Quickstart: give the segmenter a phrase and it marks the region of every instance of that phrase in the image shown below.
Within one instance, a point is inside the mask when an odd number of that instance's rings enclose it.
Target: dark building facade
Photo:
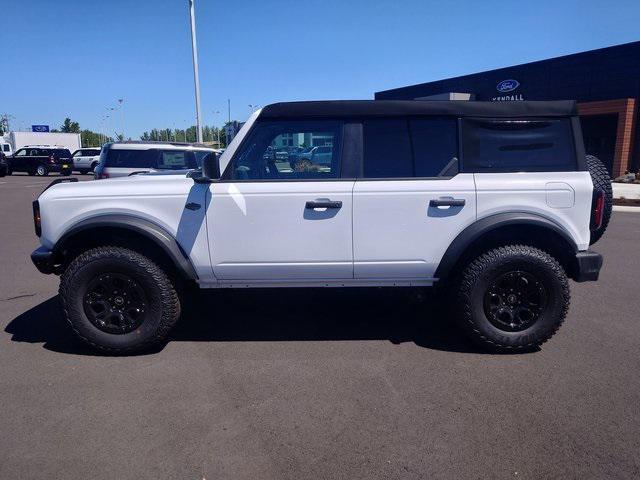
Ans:
[[[640,167],[640,122],[638,118],[638,103],[640,99],[640,41],[626,44],[453,78],[388,90],[374,93],[376,99],[462,99],[486,101],[555,100],[576,99],[581,118],[586,151],[599,157],[605,162],[614,178],[628,171],[638,171]]]

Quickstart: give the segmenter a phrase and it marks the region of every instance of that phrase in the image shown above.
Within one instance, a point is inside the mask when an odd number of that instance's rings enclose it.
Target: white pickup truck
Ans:
[[[569,280],[596,281],[603,258],[588,248],[603,234],[611,211],[611,186],[605,169],[597,159],[585,155],[575,102],[331,101],[272,104],[254,113],[222,156],[207,155],[200,170],[177,174],[146,174],[107,181],[56,184],[46,189],[34,203],[35,226],[42,245],[31,256],[41,272],[61,274],[60,294],[68,322],[80,337],[94,347],[111,352],[133,352],[165,340],[180,315],[182,286],[193,283],[201,288],[398,286],[442,286],[443,299],[450,303],[460,326],[477,344],[495,351],[523,351],[537,348],[557,331],[569,308]],[[273,151],[291,151],[327,146],[332,158],[295,168],[285,159],[268,154]]]

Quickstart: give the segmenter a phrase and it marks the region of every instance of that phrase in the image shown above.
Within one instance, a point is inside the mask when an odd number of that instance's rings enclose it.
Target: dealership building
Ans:
[[[614,178],[628,171],[640,171],[640,122],[638,118],[638,102],[640,98],[640,41],[626,44],[468,75],[383,91],[374,93],[376,99],[397,99],[436,100],[440,99],[492,101],[551,100],[575,99],[578,103],[586,151],[599,157],[607,166]]]

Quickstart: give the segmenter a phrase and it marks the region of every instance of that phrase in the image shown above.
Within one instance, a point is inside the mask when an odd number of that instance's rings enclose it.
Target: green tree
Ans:
[[[66,117],[63,123],[60,128],[60,131],[66,133],[80,133],[80,126],[78,122],[74,122],[68,117]]]

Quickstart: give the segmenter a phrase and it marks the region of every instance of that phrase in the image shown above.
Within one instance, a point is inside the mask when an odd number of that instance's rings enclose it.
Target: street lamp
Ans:
[[[200,107],[200,87],[199,82],[198,61],[196,37],[195,16],[194,0],[188,0],[189,4],[192,45],[192,54],[194,74],[195,99],[196,105],[196,116],[197,140],[200,144],[202,141],[202,131]]]
[[[124,125],[124,116],[123,109],[124,103],[123,105],[124,100],[125,99],[121,98],[117,100],[119,104],[121,125],[120,127],[123,142],[125,140]]]
[[[215,126],[215,116],[221,113],[217,109],[216,111],[212,111],[212,112],[214,119],[214,129],[215,127],[217,131],[217,139],[218,149],[220,146],[220,129],[216,128]],[[213,141],[213,138],[212,139]]]

